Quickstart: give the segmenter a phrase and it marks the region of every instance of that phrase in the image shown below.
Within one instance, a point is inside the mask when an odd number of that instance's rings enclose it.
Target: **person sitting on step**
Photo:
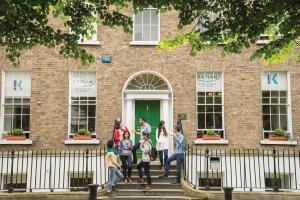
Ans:
[[[176,131],[177,131],[176,135],[174,135],[176,139],[176,150],[175,154],[174,154],[167,159],[165,168],[165,172],[161,175],[160,174],[159,178],[168,177],[171,163],[172,161],[176,160],[176,167],[177,173],[176,180],[176,184],[180,183],[181,179],[181,171],[184,159],[185,147],[185,141],[181,126],[176,126]]]

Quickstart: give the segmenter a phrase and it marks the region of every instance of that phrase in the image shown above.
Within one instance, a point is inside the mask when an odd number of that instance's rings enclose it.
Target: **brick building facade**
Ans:
[[[31,149],[50,148],[66,149],[87,147],[105,144],[107,139],[111,138],[114,119],[122,115],[123,120],[131,129],[135,129],[134,110],[134,102],[138,100],[151,100],[155,99],[160,101],[160,119],[166,118],[168,129],[173,130],[179,115],[187,117],[182,122],[187,140],[190,144],[195,142],[201,145],[214,145],[218,147],[241,148],[260,148],[280,145],[286,147],[297,147],[300,139],[300,83],[300,64],[295,62],[287,61],[281,64],[266,66],[261,61],[257,60],[251,62],[249,58],[256,46],[246,50],[242,54],[223,57],[220,54],[222,46],[210,51],[199,52],[196,57],[191,57],[189,53],[190,49],[184,46],[176,49],[172,52],[158,52],[155,47],[155,42],[135,41],[138,34],[133,36],[123,32],[120,28],[97,27],[97,42],[81,45],[96,57],[96,63],[90,67],[84,67],[77,61],[60,57],[56,50],[43,47],[37,47],[23,53],[20,66],[15,68],[5,59],[5,50],[1,49],[0,60],[1,116],[1,131],[4,132],[5,98],[5,92],[8,87],[4,82],[12,71],[18,72],[13,77],[17,77],[24,72],[30,72],[30,117],[29,134],[30,144],[12,144],[1,138],[1,148],[27,148]],[[92,96],[96,97],[95,130],[97,140],[93,139],[93,144],[74,144],[70,136],[71,111],[70,107],[72,87],[70,86],[72,78],[71,73],[76,71],[89,72],[95,75],[96,91]],[[280,111],[276,110],[268,117],[276,124],[283,124],[292,137],[289,141],[272,143],[264,135],[264,129],[262,92],[264,77],[275,84],[270,93],[274,92],[274,104],[278,105]],[[143,74],[148,74],[152,77],[156,76],[166,83],[168,91],[162,92],[157,90],[134,92],[128,94],[125,90],[132,79]],[[158,24],[151,24],[156,18],[149,24],[150,29],[155,31],[158,25],[159,36],[155,40],[163,39],[167,37],[175,36],[178,32],[177,25],[178,20],[176,11],[158,15]],[[203,93],[207,102],[210,95],[220,95],[221,102],[212,109],[220,109],[218,117],[214,110],[209,114],[205,111],[201,114],[200,109],[211,109],[208,105],[198,105]],[[209,123],[224,137],[219,141],[205,141],[197,137],[197,128],[199,133],[210,127]],[[206,90],[210,85],[206,85],[204,91],[201,85],[201,75],[205,79],[211,77],[218,77],[220,89]],[[107,64],[100,61],[103,56],[112,56],[112,62]],[[283,87],[276,92],[276,85],[281,84],[278,80],[285,82]],[[16,81],[13,90],[18,90],[18,80],[10,79]],[[223,122],[217,127],[216,117]],[[200,123],[201,117],[205,115],[204,125]],[[268,100],[268,93],[264,100],[271,101],[273,96]],[[57,22],[53,21],[53,26],[59,26]],[[213,122],[207,122],[212,115]],[[132,97],[128,103],[128,96]],[[283,104],[278,103],[283,99]],[[135,26],[136,32],[139,26]],[[271,110],[271,106],[266,106]],[[26,80],[22,79],[24,84]]]

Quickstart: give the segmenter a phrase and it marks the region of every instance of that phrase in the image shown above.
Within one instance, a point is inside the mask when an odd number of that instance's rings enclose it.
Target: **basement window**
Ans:
[[[281,173],[279,174],[277,174],[276,179],[274,173],[265,173],[265,186],[266,190],[274,190],[272,189],[276,186],[274,185],[277,184],[278,189],[291,189],[291,179],[290,175]]]
[[[93,172],[87,172],[89,173],[83,172],[74,171],[69,173],[70,179],[70,190],[73,191],[80,191],[84,190],[87,186],[88,184],[92,184],[93,182]]]
[[[27,184],[27,177],[25,173],[21,174],[13,174],[12,181],[13,179],[13,188],[14,192],[26,192]],[[8,190],[10,187],[10,182],[11,176],[10,174],[7,174],[3,175],[3,184],[2,186],[3,190]]]

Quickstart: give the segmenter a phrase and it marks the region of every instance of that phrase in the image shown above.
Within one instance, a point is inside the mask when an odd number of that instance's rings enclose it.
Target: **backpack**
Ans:
[[[149,156],[150,156],[150,160],[153,161],[155,161],[157,157],[158,152],[157,151],[156,147],[153,147],[152,143],[149,141],[148,141],[151,146],[151,150]]]

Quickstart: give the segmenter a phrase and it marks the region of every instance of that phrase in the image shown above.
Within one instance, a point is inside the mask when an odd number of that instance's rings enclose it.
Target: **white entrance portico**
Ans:
[[[160,100],[160,119],[166,121],[166,127],[168,131],[173,131],[173,95],[172,88],[170,84],[166,78],[162,75],[156,72],[152,71],[142,71],[133,75],[128,79],[124,85],[123,89],[122,108],[122,117],[123,121],[127,126],[131,132],[131,134],[134,129],[135,125],[135,100]],[[173,140],[170,136],[170,146],[169,153],[173,153]],[[158,127],[153,127],[151,128],[155,129]],[[130,137],[134,140],[135,137]]]

